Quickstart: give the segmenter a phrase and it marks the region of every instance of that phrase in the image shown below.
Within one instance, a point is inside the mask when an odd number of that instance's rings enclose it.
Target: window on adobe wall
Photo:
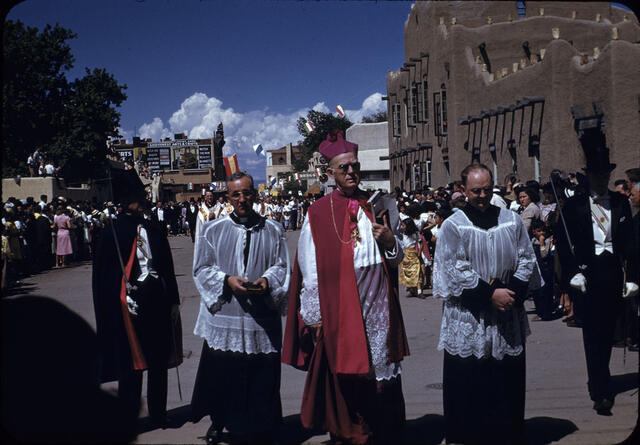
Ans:
[[[408,137],[409,117],[408,106],[407,102],[407,98],[405,98],[404,103],[404,117],[405,115],[404,124],[404,135]]]
[[[282,165],[286,164],[286,160],[285,158],[281,156],[278,160],[278,162],[281,166]]]
[[[429,115],[428,110],[428,82],[427,75],[425,74],[422,81],[422,101],[421,105],[422,111],[422,122],[428,122]]]
[[[441,114],[440,97],[440,93],[433,93],[434,119],[434,132],[435,136],[441,136]]]
[[[517,1],[516,4],[518,16],[521,18],[525,18],[526,16],[526,5],[524,1]]]
[[[392,106],[392,116],[393,136],[398,138],[401,134],[400,133],[401,120],[400,115],[400,104],[395,102]]]
[[[414,83],[411,88],[411,124],[414,125],[420,121],[419,116],[418,98],[419,98],[418,90],[419,84]]]
[[[440,122],[441,126],[440,135],[445,136],[447,135],[447,109],[446,92],[446,88],[444,82],[441,86],[440,97],[440,106],[441,110],[440,115]]]

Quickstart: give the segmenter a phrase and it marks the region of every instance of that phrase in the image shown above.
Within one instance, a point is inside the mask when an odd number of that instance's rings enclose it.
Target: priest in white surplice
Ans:
[[[203,338],[204,343],[191,403],[194,422],[209,414],[213,423],[206,434],[208,443],[218,443],[225,427],[232,435],[231,442],[267,443],[273,440],[273,434],[281,420],[280,383],[280,355],[282,340],[281,317],[286,311],[290,273],[289,255],[283,228],[276,222],[259,216],[251,209],[256,196],[251,177],[243,172],[233,174],[228,183],[228,196],[234,210],[231,214],[206,223],[202,227],[195,245],[193,271],[194,281],[202,299],[194,334]]]
[[[525,370],[525,338],[530,334],[524,303],[528,289],[539,287],[541,280],[534,252],[523,221],[516,213],[491,205],[493,182],[491,171],[485,165],[473,164],[464,169],[461,176],[468,202],[464,209],[446,219],[438,233],[438,240],[434,257],[433,294],[444,299],[443,315],[438,350],[444,350],[443,389],[443,404],[445,419],[445,436],[447,443],[481,444],[524,444]]]
[[[216,218],[214,196],[212,190],[206,190],[205,193],[203,202],[199,205],[197,216],[195,232],[195,239],[197,240],[199,236],[199,233],[203,224]]]

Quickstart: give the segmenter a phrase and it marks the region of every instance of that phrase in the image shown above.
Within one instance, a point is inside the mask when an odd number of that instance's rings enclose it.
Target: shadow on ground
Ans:
[[[313,436],[326,434],[322,431],[314,431],[305,429],[302,425],[299,414],[285,416],[279,431],[278,443],[285,445],[291,445],[303,443]]]
[[[404,436],[402,443],[408,445],[433,445],[440,444],[444,437],[444,418],[442,415],[432,414],[428,414],[419,418],[408,420],[405,425]]]
[[[567,436],[577,431],[578,427],[574,423],[569,420],[549,417],[536,417],[525,420],[525,433],[527,441],[527,445],[543,445],[558,441]]]

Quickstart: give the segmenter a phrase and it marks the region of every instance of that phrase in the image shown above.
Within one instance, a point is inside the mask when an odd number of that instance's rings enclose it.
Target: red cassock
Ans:
[[[322,316],[322,333],[314,346],[311,328],[305,325],[300,314],[300,296],[302,277],[296,256],[290,291],[290,298],[282,354],[282,362],[308,372],[301,408],[301,420],[304,427],[312,429],[323,429],[343,438],[358,442],[370,434],[367,425],[353,421],[354,411],[365,409],[369,397],[375,397],[376,381],[370,377],[370,363],[367,341],[354,268],[353,245],[341,242],[338,238],[332,217],[333,213],[338,227],[343,226],[341,237],[344,241],[350,238],[350,219],[348,209],[349,200],[340,190],[332,192],[333,212],[329,195],[322,198],[309,208],[308,215],[310,219],[312,235],[316,250],[320,309]],[[387,265],[385,260],[385,271],[388,293],[390,326],[387,341],[389,363],[400,362],[409,352],[398,296],[397,276],[396,269]],[[373,221],[366,193],[359,191],[354,196],[369,218]]]

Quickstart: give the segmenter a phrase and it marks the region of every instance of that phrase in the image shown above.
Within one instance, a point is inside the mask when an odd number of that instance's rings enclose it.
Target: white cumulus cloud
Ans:
[[[139,130],[140,137],[143,139],[150,138],[155,141],[161,140],[166,137],[171,137],[171,132],[164,127],[162,119],[159,117],[155,117],[150,123],[146,123],[141,126]]]
[[[232,107],[224,107],[222,101],[214,97],[208,97],[205,93],[196,92],[182,102],[179,109],[172,114],[168,121],[167,127],[159,116],[140,127],[139,133],[142,138],[151,138],[156,141],[177,133],[184,133],[191,138],[209,138],[213,136],[219,123],[223,122],[226,142],[223,151],[226,157],[234,153],[238,155],[240,167],[246,170],[258,180],[265,181],[266,157],[256,155],[251,147],[255,144],[260,144],[267,150],[280,148],[288,143],[296,143],[303,138],[298,132],[296,123],[298,118],[306,115],[309,109],[328,113],[333,111],[323,102],[288,113],[276,113],[267,108],[243,113],[236,112]],[[374,93],[365,99],[358,110],[345,110],[349,119],[354,123],[360,122],[363,116],[386,110],[386,104],[381,100],[382,94]]]

